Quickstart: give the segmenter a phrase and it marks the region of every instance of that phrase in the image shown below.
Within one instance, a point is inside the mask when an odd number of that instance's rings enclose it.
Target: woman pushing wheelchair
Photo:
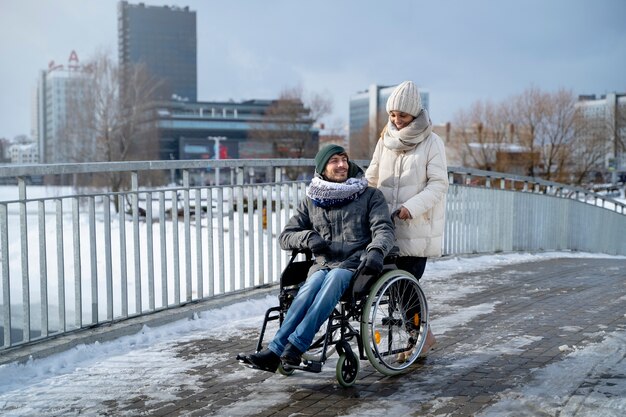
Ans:
[[[386,103],[388,122],[382,132],[365,175],[370,185],[381,190],[386,198],[395,223],[395,230],[399,255],[395,262],[397,267],[407,271],[419,280],[423,274],[428,257],[439,257],[442,253],[445,208],[448,185],[447,165],[444,144],[441,138],[432,131],[432,123],[427,111],[422,105],[418,89],[412,81],[404,81],[393,90]],[[429,327],[422,355],[426,355],[435,345],[435,338]],[[399,353],[400,358],[406,353]]]

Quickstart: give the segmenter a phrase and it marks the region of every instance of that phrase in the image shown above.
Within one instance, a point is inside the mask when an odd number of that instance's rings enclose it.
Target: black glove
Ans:
[[[364,268],[366,272],[372,275],[377,275],[382,271],[384,263],[384,257],[382,252],[378,249],[372,249],[367,252],[365,264]]]
[[[321,237],[318,233],[314,232],[310,234],[307,240],[307,246],[314,254],[323,252],[324,250],[328,248],[329,244],[326,240]]]

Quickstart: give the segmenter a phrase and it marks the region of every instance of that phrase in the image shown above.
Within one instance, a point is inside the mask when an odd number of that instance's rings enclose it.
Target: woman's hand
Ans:
[[[412,219],[412,217],[409,211],[403,206],[401,206],[397,213],[398,218],[402,220],[407,220]]]

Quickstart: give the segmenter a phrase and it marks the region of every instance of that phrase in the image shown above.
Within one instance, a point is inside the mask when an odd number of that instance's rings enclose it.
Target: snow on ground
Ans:
[[[192,320],[184,320],[154,328],[144,327],[139,333],[109,342],[81,345],[66,352],[21,364],[13,363],[0,366],[0,410],[18,398],[20,407],[9,412],[11,416],[43,415],[50,410],[51,402],[63,398],[62,409],[75,412],[97,409],[104,401],[115,401],[122,406],[130,391],[143,396],[148,405],[151,401],[176,400],[175,392],[184,389],[194,389],[194,374],[187,371],[200,365],[210,367],[212,361],[221,359],[213,356],[200,354],[193,360],[179,358],[167,348],[175,343],[210,338],[225,340],[245,332],[257,333],[266,308],[276,304],[275,296],[267,296],[200,313]],[[625,375],[626,334],[622,331],[607,335],[603,342],[582,348],[563,346],[562,351],[569,352],[565,360],[536,370],[532,382],[503,394],[500,401],[483,412],[482,416],[505,416],[538,415],[528,410],[542,411],[548,415],[572,415],[581,405],[567,402],[582,398],[587,405],[606,400],[592,395],[571,397],[572,381],[579,381],[589,374]],[[459,286],[449,282],[448,277],[459,272],[479,271],[510,264],[566,257],[613,258],[626,259],[622,257],[568,252],[509,254],[469,257],[457,257],[428,263],[423,284],[431,306],[438,314],[432,325],[441,332],[459,326],[473,317],[487,313],[495,308],[495,304],[482,304],[464,312],[463,317],[445,309],[449,301],[461,298],[490,284],[479,279],[473,281],[473,286]],[[284,385],[293,383],[292,379],[279,378],[258,398],[245,398],[225,412],[236,413],[251,403],[269,405],[280,403],[288,396]],[[356,409],[352,415],[404,415],[409,411],[400,399],[408,393],[399,392],[381,402],[381,408]],[[494,342],[485,355],[496,355],[517,350],[534,341],[532,337],[521,335],[500,345]],[[606,387],[615,393],[626,393],[626,379],[614,377]],[[626,411],[626,396],[615,395],[610,409]],[[103,377],[119,382],[96,392],[89,391]],[[244,369],[219,378],[247,379],[249,370]],[[306,374],[308,379],[327,377],[320,374]],[[147,362],[159,363],[163,366],[146,367]],[[455,367],[472,366],[459,360]],[[471,350],[480,350],[485,346],[466,346]],[[437,402],[446,399],[434,399],[434,410]],[[420,395],[411,391],[412,399]]]
[[[502,417],[507,416],[516,417],[524,415],[555,415],[567,416],[576,415],[584,401],[585,408],[602,410],[600,414],[604,417],[610,416],[609,410],[618,410],[614,417],[626,415],[626,384],[623,377],[626,373],[626,364],[624,360],[626,353],[626,332],[621,331],[608,335],[602,343],[591,345],[581,349],[572,348],[573,352],[567,356],[565,360],[535,370],[533,380],[530,384],[506,392],[500,401],[478,415],[484,417]],[[602,391],[613,394],[608,398],[589,387],[587,395],[570,396],[578,387],[590,375],[611,375],[605,378],[607,382]]]

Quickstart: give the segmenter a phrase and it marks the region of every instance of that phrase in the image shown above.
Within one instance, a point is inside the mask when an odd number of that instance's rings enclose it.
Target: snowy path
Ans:
[[[80,346],[69,351],[22,365],[12,364],[0,366],[0,416],[125,416],[148,415],[173,416],[229,415],[410,416],[623,416],[626,410],[626,258],[584,254],[550,253],[537,255],[517,254],[448,259],[429,263],[423,282],[430,303],[433,330],[440,341],[437,349],[410,374],[385,379],[364,360],[356,386],[346,390],[336,384],[333,357],[319,374],[297,373],[288,378],[242,367],[233,360],[235,353],[253,350],[263,310],[275,303],[275,297],[268,296],[201,313],[197,318],[154,328],[110,342]]]

